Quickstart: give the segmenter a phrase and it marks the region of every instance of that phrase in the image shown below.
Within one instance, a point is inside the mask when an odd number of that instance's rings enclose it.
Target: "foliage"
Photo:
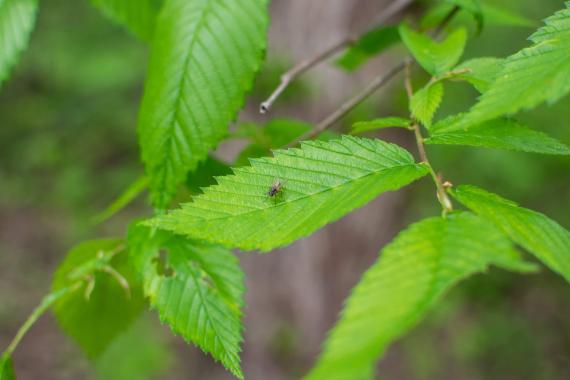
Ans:
[[[532,108],[545,101],[551,104],[566,94],[570,89],[570,60],[568,53],[570,46],[570,2],[566,2],[566,9],[561,10],[545,20],[546,25],[542,27],[528,38],[534,44],[510,56],[504,61],[502,69],[489,90],[485,92],[458,126],[465,127],[506,114],[511,114],[522,109]]]
[[[101,355],[112,341],[128,327],[139,315],[142,311],[144,306],[141,287],[132,268],[128,263],[124,242],[120,239],[107,239],[86,241],[73,248],[60,265],[54,276],[53,285],[54,292],[64,288],[78,281],[85,281],[84,292],[76,292],[70,293],[59,299],[52,307],[57,320],[64,331],[73,337],[90,358],[95,358]],[[126,288],[124,281],[129,284]]]
[[[8,77],[11,70],[16,63],[19,56],[27,44],[35,22],[37,7],[37,0],[2,0],[0,3],[0,86]]]
[[[243,275],[236,259],[231,252],[223,248],[198,241],[190,240],[164,232],[155,233],[149,229],[134,226],[129,233],[129,244],[133,263],[143,278],[145,295],[149,298],[152,307],[157,310],[162,321],[169,324],[172,330],[187,340],[196,344],[206,352],[210,353],[235,375],[239,378],[243,378],[239,360],[240,344],[242,340],[241,313],[244,292]]]
[[[511,243],[495,226],[472,214],[462,212],[443,218],[430,218],[417,223],[402,231],[395,240],[383,249],[380,259],[365,273],[361,281],[354,289],[346,304],[340,320],[326,341],[324,351],[316,366],[306,379],[371,379],[375,361],[385,350],[389,343],[400,336],[418,321],[425,312],[434,305],[448,289],[460,280],[472,274],[484,271],[489,264],[511,267],[522,265]]]
[[[151,220],[148,225],[197,238],[247,250],[259,249],[265,252],[288,244],[339,218],[353,209],[362,206],[382,192],[397,189],[426,174],[428,169],[420,164],[415,164],[411,155],[400,147],[377,140],[346,136],[341,139],[324,142],[303,142],[300,149],[279,150],[274,152],[274,158],[251,159],[251,167],[233,168],[234,175],[216,178],[219,184],[211,187],[178,210]],[[267,196],[268,192],[276,181],[282,187],[274,197]]]
[[[227,133],[228,124],[232,121],[243,102],[244,94],[250,89],[254,74],[258,70],[265,46],[267,19],[266,1],[254,1],[202,0],[189,2],[184,0],[170,0],[165,4],[157,20],[154,40],[152,46],[148,75],[141,107],[138,131],[143,160],[146,166],[153,205],[159,209],[165,209],[188,172],[195,169],[198,163],[206,158],[209,150],[215,147]]]
[[[124,26],[134,34],[143,40],[149,42],[151,41],[158,12],[162,6],[163,0],[91,0],[91,2],[112,20],[119,24]]]
[[[523,261],[516,245],[570,282],[570,232],[552,219],[478,187],[452,184],[434,169],[424,145],[462,145],[559,156],[570,154],[567,144],[505,116],[559,100],[570,90],[570,1],[530,37],[533,45],[504,58],[476,57],[460,63],[468,38],[468,25],[453,16],[466,12],[473,15],[480,29],[488,23],[529,26],[529,20],[478,0],[445,0],[428,12],[417,31],[407,24],[375,27],[348,46],[336,64],[351,72],[401,40],[422,71],[420,89],[414,93],[410,57],[397,67],[405,70],[409,117],[378,117],[354,123],[351,135],[392,127],[414,134],[419,160],[403,147],[374,138],[338,136],[326,131],[315,139],[305,138],[329,127],[291,119],[274,119],[258,124],[242,122],[232,126],[265,56],[268,19],[268,0],[226,0],[90,0],[106,16],[150,45],[150,59],[139,116],[138,139],[145,172],[94,220],[102,223],[135,199],[148,185],[151,205],[144,219],[131,222],[126,238],[87,240],[71,249],[55,273],[51,290],[18,332],[0,359],[0,380],[14,379],[11,355],[23,336],[46,309],[52,309],[61,328],[73,338],[98,368],[99,376],[147,378],[163,369],[155,358],[167,356],[158,339],[138,340],[136,331],[120,337],[148,305],[171,330],[213,357],[237,378],[244,379],[239,352],[243,341],[244,274],[232,249],[270,251],[304,238],[387,192],[397,190],[429,174],[443,214],[416,222],[398,234],[355,287],[314,368],[307,374],[308,379],[366,379],[374,377],[375,363],[393,342],[419,323],[449,289],[471,275],[484,272],[492,265],[519,274],[533,271],[535,266]],[[26,45],[35,21],[37,0],[0,0],[0,83],[6,79]],[[444,84],[450,81],[466,81],[481,94],[471,109],[438,120],[437,112],[443,102]],[[227,139],[246,139],[246,144],[231,163],[217,158],[215,148]],[[139,343],[156,346],[152,358],[134,349],[127,363],[115,370],[112,362]],[[190,192],[190,201],[168,211],[176,195],[186,198]],[[460,204],[471,211],[457,211]]]

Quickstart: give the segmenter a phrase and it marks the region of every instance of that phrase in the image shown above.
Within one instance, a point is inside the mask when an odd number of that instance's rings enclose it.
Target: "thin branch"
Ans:
[[[32,313],[20,328],[16,334],[16,335],[2,355],[10,356],[26,333],[41,316],[58,300],[64,296],[75,291],[81,287],[82,282],[80,281],[69,286],[48,294],[42,300],[40,304],[36,307]]]
[[[270,96],[260,106],[260,113],[264,114],[268,112],[276,100],[291,83],[299,76],[311,68],[326,60],[343,49],[347,46],[353,43],[370,30],[369,28],[365,32],[357,34],[353,34],[346,37],[313,56],[298,63],[280,77],[280,83]],[[375,26],[383,24],[395,15],[404,9],[414,1],[412,0],[396,0],[388,5],[388,6],[381,14],[374,24]]]
[[[404,69],[406,63],[402,62],[392,68],[386,73],[375,78],[358,94],[344,103],[335,111],[317,124],[313,130],[303,136],[300,137],[299,140],[311,139],[330,127],[353,109],[364,100],[385,84],[396,75]]]

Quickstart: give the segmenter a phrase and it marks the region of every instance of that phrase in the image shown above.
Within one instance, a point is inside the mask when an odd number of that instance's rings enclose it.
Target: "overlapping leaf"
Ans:
[[[506,59],[502,70],[488,91],[483,94],[476,105],[472,108],[463,121],[463,127],[496,118],[501,115],[514,113],[522,109],[532,108],[543,102],[553,103],[570,91],[570,2],[566,2],[566,9],[557,12],[545,20],[546,25],[538,30],[529,38],[534,44],[530,47],[523,49]]]
[[[448,117],[433,126],[430,131],[431,137],[424,140],[426,144],[462,145],[475,146],[518,151],[536,153],[558,155],[570,155],[570,147],[551,137],[541,132],[532,130],[522,125],[514,120],[501,118],[485,122],[471,127],[466,130],[455,130],[447,132],[445,130],[447,125],[453,125],[456,120],[461,118],[461,115]]]
[[[182,205],[181,209],[148,221],[148,225],[197,238],[247,250],[258,249],[265,251],[288,244],[341,217],[352,210],[365,204],[382,192],[397,189],[426,174],[428,169],[422,164],[415,164],[412,156],[405,150],[395,145],[376,140],[347,136],[326,142],[318,141],[303,142],[300,149],[281,150],[274,152],[274,158],[251,159],[251,167],[234,168],[234,175],[217,178],[219,185],[206,188],[203,195],[195,197],[193,202]],[[277,180],[280,186],[273,197],[268,195],[268,191]]]
[[[128,264],[127,254],[124,250],[124,241],[115,239],[85,241],[70,251],[55,273],[52,287],[55,291],[65,288],[78,281],[87,281],[90,277],[94,282],[93,292],[76,291],[65,295],[54,304],[53,309],[56,318],[63,330],[75,340],[90,358],[95,358],[101,355],[110,343],[136,319],[144,308],[144,303],[141,287],[134,272]],[[119,277],[112,273],[113,270],[128,281],[129,289],[124,288]],[[108,263],[112,269],[106,272],[103,264],[107,262],[110,258]],[[117,250],[123,250],[115,256],[111,257]]]
[[[137,226],[130,228],[128,240],[132,261],[143,277],[145,294],[150,300],[151,306],[157,310],[161,320],[169,325],[174,332],[195,344],[218,360],[238,378],[243,378],[239,355],[242,338],[241,310],[243,306],[244,280],[237,258],[228,250],[221,247],[198,241],[194,241],[162,231],[154,232],[144,227]]]
[[[502,68],[503,59],[491,57],[483,57],[469,60],[462,63],[454,68],[455,71],[469,70],[455,77],[468,81],[481,93],[486,92],[489,88]]]
[[[259,67],[265,47],[267,22],[267,0],[232,0],[170,0],[164,6],[157,21],[155,37],[152,46],[148,77],[142,102],[139,126],[139,139],[150,185],[152,202],[158,208],[166,208],[186,174],[207,157],[208,152],[226,135],[228,126],[242,105],[245,93],[250,89],[254,75]]]
[[[485,218],[491,221],[514,241],[533,254],[554,271],[561,275],[570,283],[570,232],[543,214],[520,207],[515,203],[494,194],[473,186],[461,186],[452,190],[451,194],[460,202]]]
[[[365,274],[347,301],[340,320],[331,332],[325,344],[324,351],[313,370],[305,377],[309,380],[360,380],[373,378],[374,364],[392,342],[416,324],[421,318],[443,295],[448,289],[467,276],[483,271],[491,264],[524,270],[526,264],[522,262],[510,242],[494,225],[471,213],[454,213],[445,218],[429,218],[413,225],[399,234],[394,241],[384,248],[379,259]]]
[[[28,43],[29,38],[34,26],[37,10],[37,0],[0,0],[0,86],[8,77],[10,72],[17,62],[20,55]]]
[[[454,30],[445,40],[440,43],[433,40],[427,35],[414,31],[406,24],[402,24],[399,30],[401,38],[418,63],[427,71],[434,76],[438,76],[448,71],[457,64],[463,52],[467,38],[467,34],[465,29],[461,28]]]
[[[336,62],[341,67],[348,71],[354,71],[370,59],[400,41],[400,37],[398,32],[398,28],[394,26],[385,27],[381,26],[366,33],[346,50]]]
[[[157,16],[164,0],[91,0],[92,4],[102,11],[108,17],[117,23],[125,27],[144,41],[150,41],[152,37]]]

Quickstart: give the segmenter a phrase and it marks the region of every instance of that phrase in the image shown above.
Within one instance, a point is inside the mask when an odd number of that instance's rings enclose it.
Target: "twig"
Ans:
[[[26,333],[39,318],[46,311],[58,300],[64,296],[75,291],[81,287],[82,283],[81,281],[54,292],[50,293],[42,299],[41,303],[36,308],[20,328],[16,334],[16,335],[2,355],[10,356]]]
[[[370,29],[368,29],[364,32],[359,34],[353,34],[346,37],[313,56],[298,63],[282,75],[278,86],[268,98],[268,99],[261,103],[260,108],[260,113],[264,114],[268,112],[276,100],[290,84],[293,81],[299,76],[311,68],[335,54],[347,46],[355,42]],[[384,24],[389,19],[412,3],[413,0],[396,0],[389,5],[380,15],[379,19],[374,23],[375,27],[380,24]]]
[[[367,87],[358,94],[344,103],[335,111],[317,124],[313,130],[303,136],[300,137],[299,140],[311,139],[330,127],[353,109],[364,100],[385,84],[396,75],[404,69],[406,63],[402,62],[388,71],[388,72],[373,79]]]

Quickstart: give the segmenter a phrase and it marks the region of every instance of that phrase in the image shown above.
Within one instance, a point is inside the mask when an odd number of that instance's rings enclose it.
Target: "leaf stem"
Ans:
[[[58,300],[64,296],[75,291],[81,287],[83,281],[79,281],[71,285],[50,293],[45,296],[37,307],[33,311],[21,327],[20,327],[15,336],[2,355],[11,356],[14,351],[24,336],[38,319]]]
[[[347,46],[352,44],[369,31],[368,28],[364,33],[349,35],[311,57],[304,60],[295,65],[281,76],[279,85],[267,99],[260,106],[260,113],[265,114],[270,110],[273,104],[288,86],[298,77],[308,70],[329,58]],[[374,25],[384,24],[388,20],[396,14],[401,11],[413,2],[413,0],[396,0],[389,5],[380,15],[379,20],[376,21]]]
[[[448,196],[441,178],[437,175],[429,161],[425,147],[423,138],[419,122],[411,114],[410,116],[413,121],[412,128],[414,134],[420,159],[423,163],[427,164],[432,178],[436,186],[437,190],[436,194],[439,202],[441,204],[444,216],[449,212],[453,210],[453,206],[451,201]],[[405,70],[404,85],[409,101],[411,101],[413,94],[413,87],[411,81],[411,66],[412,62],[408,60],[405,66]]]

